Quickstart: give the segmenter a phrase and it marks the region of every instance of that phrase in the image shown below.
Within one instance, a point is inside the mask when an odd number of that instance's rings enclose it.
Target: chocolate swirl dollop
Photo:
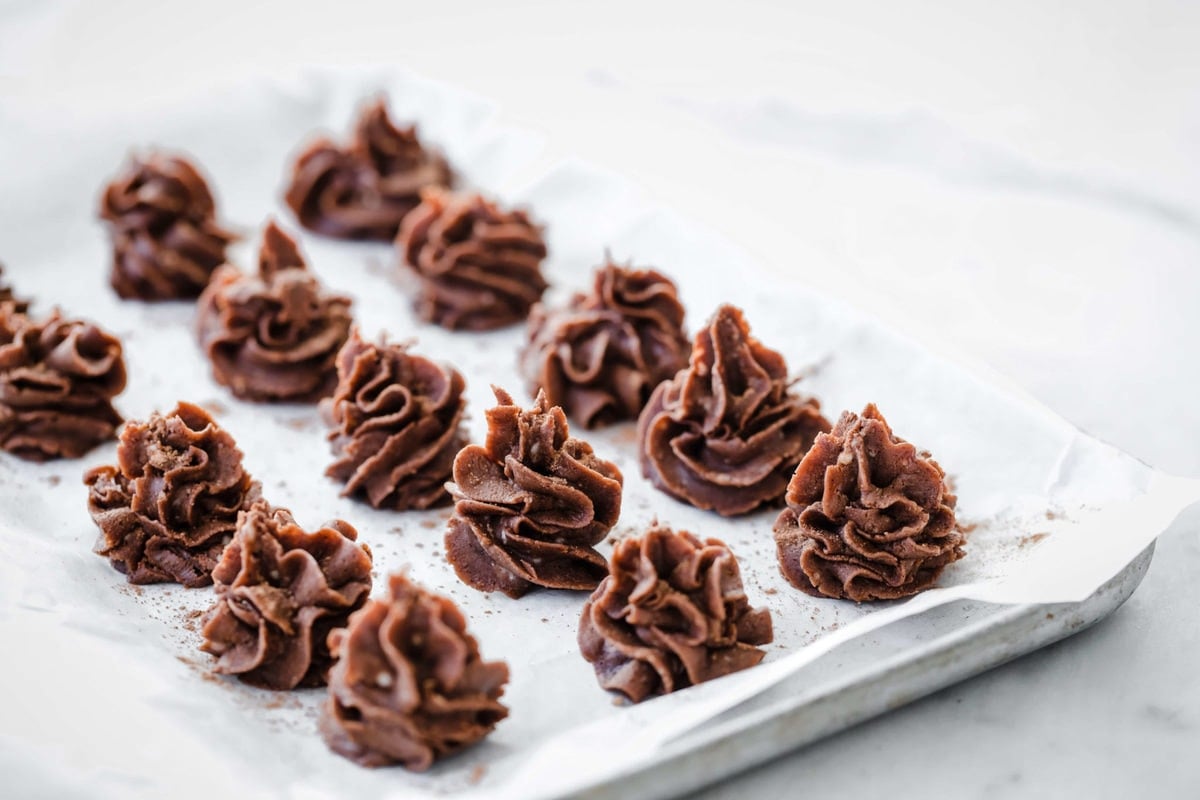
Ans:
[[[10,309],[10,313],[15,312],[21,314],[27,314],[31,303],[15,295],[13,288],[8,283],[4,277],[4,265],[0,262],[0,307],[6,307]]]
[[[894,434],[873,403],[859,415],[845,411],[831,433],[821,434],[799,465],[786,493],[787,506],[774,525],[780,568],[791,583],[808,594],[859,601],[888,600],[912,595],[931,587],[947,565],[963,557],[963,536],[955,521],[956,498],[946,485],[942,468],[927,454]]]
[[[591,294],[576,293],[564,309],[547,309],[542,303],[534,307],[529,324],[528,342],[521,355],[521,367],[534,392],[544,389],[550,402],[563,408],[570,417],[591,428],[637,417],[656,386],[686,366],[691,348],[683,329],[684,313],[675,284],[661,272],[623,267],[610,262],[596,271]]]
[[[621,540],[614,549],[609,574],[589,598],[582,612],[578,641],[583,657],[593,664],[600,685],[620,693],[633,702],[671,692],[757,665],[766,655],[760,647],[773,641],[773,628],[769,610],[752,608],[745,593],[737,559],[727,546],[716,538],[702,541],[687,531],[676,532],[656,522],[643,536]]]
[[[320,139],[306,148],[295,161],[285,199],[301,225],[320,234],[339,238],[390,241],[394,239],[405,216],[420,203],[420,192],[427,187],[449,187],[453,180],[452,172],[441,154],[422,145],[414,126],[400,128],[391,121],[384,101],[380,99],[367,106],[359,116],[350,145],[344,149],[329,139]]]
[[[352,322],[350,298],[326,292],[309,270],[293,239],[272,222],[265,228],[257,275],[246,275],[230,265],[220,268],[198,302],[197,330],[199,343],[211,360],[214,379],[245,400],[313,402],[331,393],[336,383],[336,355],[347,339]]]
[[[596,456],[590,445],[570,436],[565,413],[540,394],[531,410],[521,410],[504,390],[493,387],[499,405],[487,411],[488,431],[485,446],[468,445],[455,458],[451,491],[457,503],[445,537],[448,558],[461,580],[481,591],[501,591],[516,599],[536,586],[559,589],[591,590],[608,574],[604,558],[594,549],[619,518],[623,478],[617,466]]]
[[[225,262],[226,248],[236,237],[216,223],[213,196],[204,178],[191,162],[181,157],[155,153],[144,157],[135,156],[125,170],[105,188],[99,216],[109,225],[114,257],[109,281],[119,296],[126,299],[163,300],[194,298],[201,293],[216,268]]]
[[[509,712],[500,701],[510,674],[504,661],[483,661],[476,640],[468,633],[465,616],[450,599],[426,591],[400,574],[389,579],[389,597],[371,602],[351,616],[348,627],[331,632],[328,643],[337,661],[329,675],[329,696],[322,711],[319,727],[330,749],[362,766],[377,767],[398,764],[415,771],[425,771],[437,760],[457,752],[483,739]]]
[[[548,254],[541,231],[524,210],[505,211],[479,195],[426,190],[421,205],[405,218],[396,241],[403,258],[418,278],[419,288],[415,306],[420,318],[450,329],[489,330],[512,325],[526,318],[547,287],[540,265]]]
[[[355,329],[337,358],[338,383],[333,396],[322,402],[322,414],[333,428],[328,437],[336,459],[325,474],[345,484],[343,495],[360,497],[376,508],[422,509],[444,504],[451,499],[444,485],[451,478],[454,458],[467,441],[462,425],[465,407],[465,381],[460,373],[414,353],[405,344],[367,343]]]
[[[753,337],[740,309],[724,304],[696,337],[688,368],[657,386],[639,419],[638,434],[642,472],[656,488],[691,505],[727,516],[742,514],[781,500],[793,470],[818,433],[829,430],[830,424],[821,414],[817,400],[803,397],[792,390],[784,358]]]
[[[120,341],[97,326],[84,321],[63,319],[57,310],[39,321],[21,312],[17,302],[0,302],[0,447],[24,459],[35,461],[80,457],[100,443],[112,439],[122,420],[111,401],[126,388],[126,370]]]
[[[215,672],[234,675],[253,686],[281,690],[324,684],[331,658],[326,638],[333,629],[345,626],[351,613],[365,604],[372,586],[370,549],[356,542],[357,532],[350,524],[336,519],[309,533],[301,528],[287,509],[273,509],[261,499],[240,515],[235,534],[212,572],[217,600],[204,617],[202,650],[216,657]]]
[[[242,454],[229,433],[218,426],[203,408],[181,402],[170,414],[153,414],[146,422],[129,421],[121,431],[117,466],[101,466],[87,472],[83,480],[89,488],[88,508],[101,533],[94,549],[134,584],[177,582],[189,587],[207,586],[222,551],[236,527],[239,512],[246,509],[259,497],[260,487],[242,467]]]

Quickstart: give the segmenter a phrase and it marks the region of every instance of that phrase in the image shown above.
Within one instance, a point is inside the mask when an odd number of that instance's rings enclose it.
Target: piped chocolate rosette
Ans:
[[[130,421],[122,430],[117,453],[118,465],[97,467],[85,474],[89,511],[101,534],[94,549],[134,584],[177,582],[189,588],[211,584],[211,573],[236,526],[239,514],[260,496],[260,487],[242,467],[242,454],[230,434],[218,426],[203,408],[182,402],[169,414],[152,414],[146,422]]]
[[[345,484],[343,495],[362,498],[375,508],[424,509],[447,503],[451,498],[444,485],[451,478],[454,458],[467,441],[462,426],[466,403],[464,395],[465,381],[459,372],[411,352],[406,344],[367,343],[355,329],[337,358],[338,384],[332,397],[322,402],[322,413],[332,428],[328,438],[336,459],[325,474]]]
[[[803,397],[791,389],[784,357],[752,337],[741,310],[724,304],[695,339],[688,368],[657,387],[639,418],[638,435],[642,472],[659,490],[694,506],[728,516],[742,514],[781,500],[794,469],[819,433],[831,428],[815,399]]]
[[[387,598],[372,601],[350,618],[348,627],[333,631],[328,640],[336,662],[329,675],[329,694],[319,724],[329,748],[362,766],[377,767],[398,764],[415,771],[427,770],[436,761],[482,740],[509,712],[500,701],[510,674],[504,661],[482,661],[477,641],[467,632],[466,618],[450,599],[426,591],[401,575],[391,576]]]
[[[214,379],[240,398],[253,401],[285,401],[312,402],[330,394],[336,383],[336,356],[348,337],[352,321],[349,298],[327,292],[309,270],[294,241],[272,221],[264,231],[257,275],[247,275],[229,264],[217,271],[198,303],[197,330],[199,342],[211,361]]]
[[[113,438],[122,420],[112,401],[126,386],[126,369],[120,340],[90,322],[64,319],[57,310],[39,321],[22,313],[23,303],[7,300],[0,302],[0,448],[30,461],[80,457],[101,443]]]
[[[372,586],[370,549],[357,543],[357,531],[343,520],[333,520],[310,533],[302,529],[286,509],[273,509],[261,499],[241,514],[235,533],[212,573],[217,601],[204,617],[202,650],[216,657],[215,672],[234,675],[253,686],[281,690],[324,684],[331,658],[326,639],[331,630],[345,626],[350,614],[365,604]]]
[[[443,155],[422,145],[414,126],[398,127],[389,118],[385,102],[380,98],[366,107],[358,118],[350,145],[344,148],[328,139],[319,139],[306,148],[295,161],[285,200],[302,226],[322,235],[340,238],[393,241],[405,216],[419,205],[421,190],[431,187],[449,188],[453,180],[452,173]]]
[[[10,313],[15,312],[19,314],[27,314],[30,306],[28,301],[16,295],[13,288],[4,277],[4,265],[0,262],[0,307],[7,307]]]
[[[955,521],[956,498],[946,484],[943,470],[931,456],[895,435],[873,403],[859,415],[844,412],[831,432],[821,434],[799,465],[786,493],[787,508],[779,515],[774,529],[781,571],[794,586],[811,595],[860,601],[889,600],[909,596],[931,587],[947,566],[963,557],[963,536]]]
[[[205,180],[195,166],[185,158],[155,153],[144,157],[136,155],[123,172],[105,188],[99,214],[109,227],[113,246],[113,257],[110,281],[117,294],[125,299],[166,300],[195,298],[203,291],[215,269],[226,261],[226,248],[236,237],[216,223],[213,196]]]
[[[583,608],[578,639],[583,657],[593,664],[600,685],[635,702],[674,691],[754,666],[766,656],[761,646],[773,641],[773,628],[769,610],[752,608],[745,593],[737,560],[727,546],[717,539],[701,540],[686,531],[675,532],[655,522],[643,536],[625,539],[617,544],[612,557],[609,575],[597,588]]]
[[[548,252],[541,231],[524,210],[504,210],[478,194],[454,194],[436,190],[425,191],[421,205],[405,218],[396,242],[403,259],[420,282],[415,306],[420,318],[447,328],[481,331],[504,327],[524,320],[548,286],[540,267]]]
[[[623,478],[617,466],[596,456],[590,445],[570,436],[565,414],[540,393],[532,409],[522,410],[505,391],[494,387],[498,405],[487,412],[488,432],[484,446],[467,445],[455,459],[451,492],[457,502],[445,536],[448,559],[463,582],[482,591],[501,591],[514,599],[537,587],[579,590],[593,590],[608,572],[603,558],[594,548],[615,524],[620,513]]]
[[[627,268],[610,262],[596,271],[591,293],[576,293],[565,307],[551,310],[540,304],[535,306],[529,322],[529,340],[521,355],[521,367],[534,392],[544,389],[550,402],[563,408],[571,418],[590,428],[638,417],[655,387],[687,366],[691,346],[683,329],[684,313],[674,282],[658,271]]]

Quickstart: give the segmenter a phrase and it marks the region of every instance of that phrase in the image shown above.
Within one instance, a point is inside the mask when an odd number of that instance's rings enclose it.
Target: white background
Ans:
[[[639,181],[652,197],[720,231],[766,264],[866,307],[917,338],[944,337],[1003,371],[1078,425],[1168,472],[1200,476],[1200,108],[1200,6],[1169,2],[773,3],[338,3],[334,9],[287,2],[71,3],[0,1],[0,89],[7,95],[48,94],[69,110],[95,103],[137,104],[256,74],[287,74],[306,64],[393,64],[462,86],[496,101],[505,121],[545,133],[545,161],[575,154]],[[1200,514],[1194,508],[1164,537],[1145,585],[1113,619],[1078,637],[711,790],[710,797],[808,795],[1029,796],[1193,796],[1200,787],[1200,589]]]

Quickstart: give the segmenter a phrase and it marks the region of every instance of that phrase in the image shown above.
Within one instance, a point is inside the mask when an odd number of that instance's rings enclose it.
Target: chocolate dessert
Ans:
[[[769,610],[752,608],[744,591],[738,563],[732,552],[718,539],[701,540],[686,531],[674,532],[656,522],[643,536],[620,541],[614,550],[609,573],[584,606],[578,637],[581,653],[594,666],[600,686],[620,693],[633,702],[668,693],[756,665],[766,656],[761,646],[773,641],[773,628]]]
[[[509,677],[508,665],[501,661],[482,661],[477,642],[466,630],[466,618],[450,599],[428,592],[399,574],[389,579],[389,597],[371,601],[351,617],[348,627],[331,632],[328,645],[337,661],[329,675],[329,694],[319,724],[327,744],[337,753],[364,766],[375,767],[398,764],[415,771],[427,770],[435,761],[459,751],[484,738],[509,712],[500,700]]]
[[[39,321],[20,311],[24,304],[8,300],[0,302],[0,448],[31,461],[80,457],[102,442],[112,439],[122,420],[111,401],[125,389],[127,375],[120,341],[90,322],[63,319],[58,311]]]
[[[197,298],[207,284],[213,271],[225,261],[226,248],[235,236],[217,224],[213,197],[206,182],[194,165],[184,158],[155,153],[144,157],[135,155],[123,172],[105,188],[99,216],[108,224],[112,241],[113,257],[110,281],[119,296],[126,299],[161,300]]]
[[[338,384],[332,397],[322,402],[322,413],[333,429],[328,436],[336,459],[325,474],[345,484],[343,496],[360,497],[376,508],[423,509],[450,502],[445,484],[451,477],[454,458],[467,441],[463,427],[465,383],[460,373],[409,351],[406,344],[366,343],[355,329],[337,357]]]
[[[829,422],[821,415],[818,402],[793,391],[784,358],[752,337],[742,312],[732,305],[722,305],[696,337],[688,368],[657,387],[639,418],[638,434],[642,472],[656,488],[691,505],[727,516],[746,513],[781,500],[791,474],[818,433],[829,430]]]
[[[620,512],[623,476],[615,465],[597,457],[589,444],[570,437],[565,413],[540,394],[531,410],[521,410],[504,390],[493,387],[499,405],[487,411],[488,433],[484,446],[468,445],[455,458],[451,491],[457,503],[445,537],[448,559],[463,582],[484,592],[501,591],[516,599],[536,586],[559,589],[592,590],[608,572],[603,557],[594,549],[616,522]]]
[[[27,314],[30,306],[29,302],[15,295],[14,291],[4,277],[4,265],[0,262],[0,306],[6,306],[17,313],[22,314]]]
[[[243,511],[260,495],[260,487],[242,467],[242,454],[229,433],[219,427],[202,407],[180,402],[170,414],[154,414],[145,422],[131,421],[121,430],[117,466],[101,466],[87,472],[83,480],[89,488],[88,510],[101,532],[95,550],[107,559],[134,584],[177,582],[192,588],[211,584],[211,574]]]
[[[202,650],[216,656],[215,672],[234,675],[253,686],[282,690],[323,684],[332,661],[326,639],[331,630],[345,626],[350,614],[366,602],[372,586],[370,548],[356,543],[357,531],[345,521],[335,520],[310,533],[303,530],[286,509],[273,509],[262,499],[240,514],[235,534],[212,573],[217,601],[204,617]]]
[[[453,174],[441,154],[422,146],[414,127],[399,128],[389,118],[385,102],[380,98],[365,108],[356,124],[351,143],[344,148],[326,138],[315,141],[302,152],[295,163],[285,198],[301,225],[317,233],[338,238],[390,241],[394,239],[405,216],[420,203],[420,192],[427,187],[449,188]]]
[[[810,595],[861,601],[888,600],[912,595],[931,587],[947,565],[963,557],[963,536],[954,523],[956,498],[946,485],[942,468],[930,456],[894,434],[873,403],[859,415],[845,411],[832,431],[820,435],[797,469],[786,491],[787,506],[774,525],[780,569],[792,584]]]
[[[351,325],[350,298],[326,292],[309,270],[293,239],[271,221],[264,231],[257,276],[245,274],[229,264],[219,269],[198,302],[197,330],[200,344],[211,360],[214,379],[245,400],[313,402],[331,393],[336,383],[336,355],[347,339]]]
[[[523,210],[504,211],[481,196],[426,190],[421,205],[406,217],[396,240],[403,259],[420,281],[415,306],[420,317],[449,329],[490,330],[511,325],[525,319],[548,286],[540,270],[547,253],[542,233]]]
[[[634,269],[609,263],[596,271],[591,294],[576,293],[565,307],[557,309],[535,306],[529,322],[529,341],[521,355],[521,368],[533,391],[544,390],[551,404],[559,405],[573,419],[591,428],[637,417],[657,385],[687,366],[690,350],[689,341],[683,329],[684,313],[674,282],[658,271]]]

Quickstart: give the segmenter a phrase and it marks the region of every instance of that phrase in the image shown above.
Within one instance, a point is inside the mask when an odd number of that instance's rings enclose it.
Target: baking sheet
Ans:
[[[1078,632],[1111,614],[1134,592],[1149,567],[1154,549],[1152,545],[1094,594],[1080,603],[999,605],[970,600],[951,602],[849,641],[798,671],[794,676],[655,750],[655,760],[636,772],[627,771],[570,796],[597,800],[640,798],[690,797],[696,789],[843,730]]]
[[[314,729],[321,692],[267,693],[209,674],[209,657],[198,652],[198,613],[212,601],[210,590],[130,586],[90,549],[96,532],[85,510],[84,469],[114,460],[112,444],[79,461],[34,466],[0,455],[0,635],[13,652],[0,669],[6,712],[0,717],[1,765],[19,780],[60,781],[59,793],[126,797],[228,791],[240,796],[551,796],[651,762],[660,746],[791,674],[841,642],[937,605],[963,598],[1012,603],[1081,601],[1141,551],[1200,491],[1197,482],[1170,478],[1082,434],[1044,409],[889,332],[848,307],[763,273],[740,250],[693,223],[647,204],[630,182],[579,163],[538,164],[538,137],[499,126],[487,102],[412,75],[319,72],[286,84],[254,83],[165,107],[118,114],[33,106],[0,108],[0,255],[19,291],[34,296],[39,314],[53,304],[101,323],[125,340],[131,380],[117,407],[131,419],[186,399],[206,405],[236,437],[268,500],[292,509],[306,527],[335,516],[349,520],[375,551],[378,593],[386,574],[400,568],[463,605],[486,657],[509,659],[514,674],[506,696],[512,714],[485,743],[423,775],[359,769],[328,752]],[[192,153],[212,180],[222,218],[248,237],[231,254],[237,264],[252,265],[261,223],[269,213],[295,228],[277,198],[291,154],[317,129],[344,135],[357,105],[377,91],[388,91],[398,118],[419,120],[423,135],[441,146],[468,181],[509,202],[527,204],[547,228],[552,303],[585,286],[607,247],[616,258],[657,266],[678,280],[693,332],[721,301],[742,304],[757,336],[783,354],[830,416],[876,401],[898,434],[932,451],[955,480],[961,521],[973,525],[966,559],[947,570],[939,588],[908,602],[865,607],[807,597],[787,585],[775,566],[771,511],[729,521],[689,508],[654,491],[638,475],[632,425],[583,436],[626,474],[624,511],[614,536],[640,531],[652,517],[728,542],[739,557],[752,601],[771,609],[777,634],[765,663],[753,670],[632,708],[617,707],[601,689],[574,644],[582,594],[541,592],[516,601],[475,592],[459,584],[442,557],[441,534],[448,512],[379,512],[336,496],[339,488],[321,475],[330,458],[315,407],[241,404],[213,382],[192,337],[192,306],[121,303],[107,287],[108,241],[94,217],[98,192],[132,147],[155,144]],[[480,335],[450,333],[415,321],[407,301],[410,288],[388,247],[301,236],[311,266],[327,285],[352,296],[363,333],[415,340],[419,351],[453,363],[467,376],[470,432],[478,441],[493,382],[526,396],[513,368],[520,329]]]

